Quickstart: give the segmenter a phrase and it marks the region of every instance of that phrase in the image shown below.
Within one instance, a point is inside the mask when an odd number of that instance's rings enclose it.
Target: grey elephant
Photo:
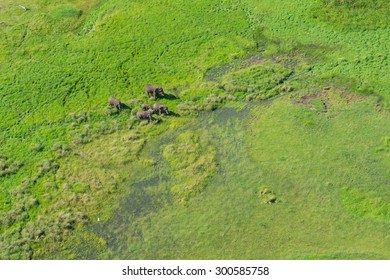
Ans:
[[[136,113],[136,118],[139,120],[144,119],[148,119],[148,124],[152,119],[153,110],[151,109],[150,109],[146,111],[141,110]]]
[[[169,108],[165,105],[159,103],[155,103],[153,107],[154,112],[156,113],[163,114],[163,113],[167,115],[169,114],[168,109]]]
[[[121,104],[120,100],[116,99],[115,97],[111,96],[110,98],[109,96],[108,102],[110,106],[114,106],[117,110],[120,110],[121,108]]]
[[[161,86],[156,86],[149,84],[147,84],[144,88],[148,96],[153,95],[154,99],[155,100],[156,100],[158,95],[164,96],[164,92]]]
[[[142,110],[146,111],[150,109],[152,109],[152,107],[150,105],[146,104],[142,104],[141,106]]]

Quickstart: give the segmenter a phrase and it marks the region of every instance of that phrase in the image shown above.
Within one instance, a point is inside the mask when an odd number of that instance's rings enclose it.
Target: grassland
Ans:
[[[24,9],[6,0],[0,6],[0,259],[254,259],[390,259],[390,126],[389,1],[310,1],[296,0],[186,1],[182,0],[138,1],[31,0]],[[134,120],[134,115],[141,103],[153,103],[142,91],[146,83],[161,84],[168,96],[160,102],[168,105],[171,115],[156,116],[151,124]],[[107,100],[113,94],[127,106],[120,112],[107,106]]]

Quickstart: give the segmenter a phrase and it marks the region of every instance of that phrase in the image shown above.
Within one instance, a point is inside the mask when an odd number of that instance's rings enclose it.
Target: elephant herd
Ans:
[[[152,114],[156,113],[159,114],[164,114],[168,115],[169,114],[168,107],[165,105],[158,103],[154,103],[153,107],[147,104],[142,104],[141,106],[141,110],[140,110],[136,113],[136,117],[138,120],[147,119],[149,124],[152,119]],[[156,100],[158,96],[164,96],[164,92],[161,86],[156,86],[149,84],[144,87],[146,93],[148,97],[152,95],[154,99],[155,100]],[[112,96],[108,98],[108,101],[109,105],[114,107],[118,110],[121,110],[121,101],[116,98]]]

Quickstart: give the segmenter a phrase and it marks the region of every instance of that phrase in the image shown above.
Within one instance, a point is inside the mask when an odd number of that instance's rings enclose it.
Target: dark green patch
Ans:
[[[79,17],[82,15],[82,11],[76,8],[72,7],[63,7],[56,9],[53,13],[54,19],[69,18],[75,17]]]
[[[284,83],[293,72],[292,71],[281,66],[268,62],[261,64],[252,66],[246,69],[239,70],[239,71],[227,74],[221,79],[221,85],[224,90],[229,93],[233,93],[241,97],[249,96],[253,96],[253,98],[264,99],[277,95],[279,93],[276,87]]]
[[[385,28],[388,26],[389,22],[390,2],[386,0],[377,0],[373,1],[359,0],[322,0],[321,8],[315,12],[315,16],[337,27],[341,28],[371,30],[369,29]]]

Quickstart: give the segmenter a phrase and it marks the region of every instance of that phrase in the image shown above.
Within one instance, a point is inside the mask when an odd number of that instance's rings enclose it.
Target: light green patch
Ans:
[[[85,184],[77,183],[73,185],[72,186],[71,188],[73,192],[78,193],[86,193],[90,191],[90,186]]]
[[[365,218],[368,218],[386,221],[390,221],[390,201],[387,196],[383,194],[379,195],[379,194],[373,191],[366,191],[356,188],[349,187],[345,187],[340,189],[340,196],[341,202],[344,208],[349,212],[354,215]]]
[[[173,143],[165,147],[163,151],[164,158],[168,161],[172,168],[173,175],[176,179],[175,185],[171,189],[179,205],[186,205],[192,196],[193,197],[202,192],[211,176],[215,173],[217,168],[216,162],[216,151],[214,147],[208,143],[205,137],[206,131],[202,130],[195,131],[187,131],[179,135]]]
[[[269,204],[277,203],[280,202],[280,198],[279,200],[276,195],[270,190],[266,187],[264,186],[262,186],[259,188],[258,195],[262,203]]]

